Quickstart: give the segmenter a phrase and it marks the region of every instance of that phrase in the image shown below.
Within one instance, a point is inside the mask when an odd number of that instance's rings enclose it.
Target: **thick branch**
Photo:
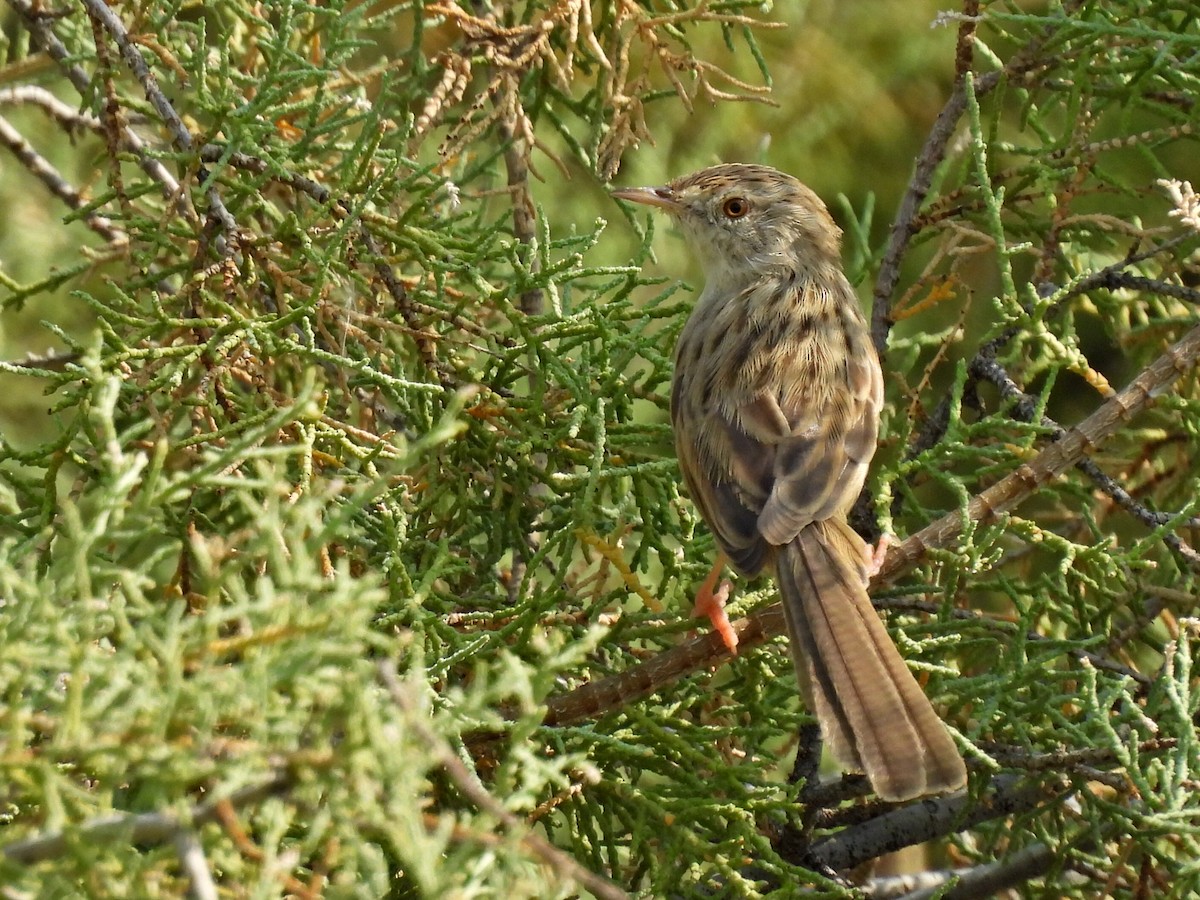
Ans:
[[[842,872],[887,853],[973,827],[983,822],[1035,809],[1061,797],[1064,791],[1039,782],[1029,782],[1009,775],[996,779],[996,789],[979,799],[964,793],[903,806],[808,845],[801,843],[794,858],[786,843],[779,848],[784,858],[801,865]]]

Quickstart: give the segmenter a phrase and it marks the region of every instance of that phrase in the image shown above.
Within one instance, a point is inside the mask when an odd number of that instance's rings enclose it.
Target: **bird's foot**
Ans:
[[[725,609],[732,588],[731,581],[723,580],[719,588],[714,589],[726,561],[721,556],[697,592],[692,612],[693,617],[707,617],[731,653],[737,654],[738,637],[731,624]]]
[[[866,568],[866,578],[869,582],[881,569],[886,558],[888,549],[899,542],[895,535],[886,532],[879,539],[874,547],[864,544],[864,560]]]

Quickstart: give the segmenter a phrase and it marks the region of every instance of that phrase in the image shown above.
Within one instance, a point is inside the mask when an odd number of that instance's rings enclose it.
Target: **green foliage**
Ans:
[[[1200,24],[1189,3],[1079,2],[1038,11],[988,3],[932,32],[914,3],[885,4],[849,23],[847,7],[769,10],[748,2],[482,5],[339,2],[80,3],[48,17],[24,0],[9,0],[0,114],[59,175],[52,178],[5,138],[0,241],[6,423],[0,454],[0,748],[5,777],[0,877],[19,894],[113,896],[220,896],[577,896],[621,889],[643,896],[850,896],[853,889],[802,852],[872,824],[854,778],[811,789],[786,777],[805,714],[783,646],[771,641],[713,671],[704,657],[647,699],[620,699],[560,725],[544,718],[579,686],[629,674],[687,640],[689,599],[715,554],[712,539],[680,488],[667,419],[672,343],[690,308],[689,293],[654,272],[686,273],[676,242],[622,213],[600,190],[637,143],[657,174],[678,174],[718,157],[766,160],[818,184],[846,225],[848,269],[858,284],[876,282],[879,336],[887,339],[888,411],[865,524],[908,536],[947,513],[963,513],[964,531],[879,594],[899,644],[974,766],[963,831],[935,826],[929,864],[949,859],[965,873],[1041,850],[1049,862],[1014,884],[1028,896],[1195,894],[1196,629],[1193,621],[1199,402],[1193,371],[1067,476],[1039,487],[1013,514],[969,522],[968,501],[1033,458],[1195,324],[1197,244],[1155,179],[1199,179],[1192,119],[1200,94]],[[960,99],[957,133],[918,157],[934,187],[894,234],[886,229],[944,97]],[[731,612],[743,614],[774,599],[768,582],[739,584]],[[988,815],[998,776],[1019,776],[1027,799]],[[883,143],[898,155],[877,167],[866,149]]]

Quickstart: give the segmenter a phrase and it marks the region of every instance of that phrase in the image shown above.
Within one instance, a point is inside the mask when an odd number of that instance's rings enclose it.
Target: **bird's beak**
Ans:
[[[612,191],[612,197],[619,199],[655,207],[674,213],[680,212],[683,208],[671,187],[646,187],[622,188]]]

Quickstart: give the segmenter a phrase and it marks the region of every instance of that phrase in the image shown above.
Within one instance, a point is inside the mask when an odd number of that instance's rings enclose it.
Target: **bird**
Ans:
[[[613,197],[664,211],[673,218],[703,269],[704,285],[676,343],[670,407],[676,452],[688,492],[714,535],[722,554],[698,593],[697,610],[708,613],[733,651],[737,640],[723,611],[730,583],[712,591],[726,560],[745,577],[772,571],[779,587],[797,679],[835,760],[843,770],[864,773],[880,799],[897,802],[961,789],[967,781],[963,756],[889,636],[867,593],[873,554],[846,519],[863,486],[876,448],[883,397],[883,373],[860,306],[841,265],[841,232],[817,194],[794,177],[766,165],[726,163],[653,187],[618,188]]]

